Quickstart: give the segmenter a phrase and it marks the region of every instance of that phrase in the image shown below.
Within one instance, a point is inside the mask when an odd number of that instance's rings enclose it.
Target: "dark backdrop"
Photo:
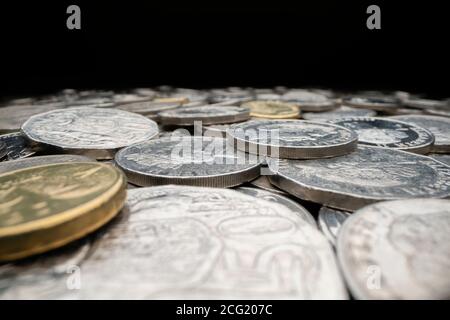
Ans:
[[[166,84],[188,87],[249,86],[263,87],[276,85],[297,86],[317,86],[348,90],[361,89],[403,90],[426,93],[436,97],[448,97],[449,51],[449,13],[444,6],[445,1],[311,1],[231,2],[160,1],[18,1],[1,4],[0,30],[1,52],[1,95],[45,93],[68,87],[79,88],[114,88],[118,89]],[[66,9],[69,4],[78,4],[81,8],[82,30],[72,31],[66,29]],[[366,29],[366,9],[369,4],[378,4],[381,8],[382,29],[374,31]]]

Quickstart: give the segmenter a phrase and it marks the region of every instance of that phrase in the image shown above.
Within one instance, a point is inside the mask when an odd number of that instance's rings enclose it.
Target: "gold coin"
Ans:
[[[300,114],[299,108],[297,106],[287,103],[276,101],[252,101],[242,104],[242,107],[250,108],[250,116],[259,118],[274,119],[287,119],[298,118]]]
[[[126,196],[126,179],[123,173],[112,165],[92,162],[77,162],[75,163],[61,163],[28,168],[14,171],[0,175],[0,261],[11,261],[47,251],[64,245],[72,241],[80,238],[102,226],[110,220],[122,209]]]

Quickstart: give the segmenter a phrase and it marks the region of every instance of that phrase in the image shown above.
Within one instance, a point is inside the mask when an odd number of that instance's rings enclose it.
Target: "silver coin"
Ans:
[[[5,142],[1,141],[0,142],[0,162],[7,154],[7,150],[6,146],[7,147]]]
[[[395,116],[391,118],[419,126],[428,130],[434,135],[435,139],[433,146],[431,148],[431,152],[440,153],[450,153],[450,119],[442,117],[437,116],[415,115]]]
[[[331,111],[325,112],[310,112],[302,113],[302,117],[306,120],[318,121],[323,122],[344,118],[355,117],[371,117],[376,115],[375,111],[367,109],[363,109],[353,108],[345,106],[342,106],[338,108]]]
[[[56,110],[34,116],[25,122],[22,127],[22,132],[32,141],[59,148],[64,152],[81,154],[101,159],[105,159],[112,158],[116,150],[126,146],[153,138],[158,135],[158,128],[155,122],[140,115],[121,110],[104,108],[85,108],[73,108],[62,110]]]
[[[353,211],[373,202],[388,200],[412,198],[445,198],[450,196],[450,167],[429,157],[392,149],[375,147],[359,146],[357,151],[344,156],[326,159],[297,161],[299,160],[278,159],[268,158],[269,169],[275,174],[269,177],[270,181],[281,189],[302,199],[320,203],[326,206],[348,211]]]
[[[448,109],[427,109],[426,108],[425,113],[428,114],[437,116],[450,117],[450,109],[446,108]]]
[[[215,187],[229,187],[238,185],[256,178],[260,173],[260,160],[256,157],[252,157],[227,145],[226,139],[215,137],[174,137],[170,138],[163,138],[132,145],[119,151],[116,155],[115,162],[126,174],[131,183],[142,186],[169,184],[176,184]]]
[[[432,157],[432,158],[441,162],[445,163],[445,164],[450,166],[450,154],[428,154],[428,156]]]
[[[238,124],[233,124],[227,131],[227,139],[234,142],[239,150],[261,155],[274,155],[275,152],[282,158],[307,159],[329,157],[343,155],[355,150],[357,143],[357,135],[352,131],[342,127],[330,124],[300,120],[253,120]]]
[[[323,206],[319,211],[318,220],[319,227],[329,241],[335,246],[337,237],[339,231],[341,226],[344,222],[351,214],[348,212],[334,209]]]
[[[306,90],[291,90],[281,96],[281,100],[294,104],[298,106],[302,112],[320,112],[329,111],[335,109],[337,106],[334,101],[329,99],[324,95]]]
[[[249,182],[251,185],[264,190],[281,195],[287,195],[287,193],[271,184],[267,176],[263,175],[262,175],[257,178]]]
[[[403,101],[404,105],[409,107],[421,109],[430,109],[446,107],[446,103],[445,101],[426,99],[408,99]]]
[[[23,159],[19,159],[10,161],[2,162],[0,164],[0,174],[3,173],[21,169],[31,167],[49,164],[69,162],[91,162],[96,160],[88,157],[77,155],[48,155],[46,156],[39,156]]]
[[[23,123],[31,116],[45,112],[53,110],[60,109],[62,105],[56,104],[58,105],[21,105],[11,106],[0,108],[0,133],[9,133],[19,131]]]
[[[142,102],[149,101],[153,99],[153,97],[149,96],[144,96],[136,94],[115,94],[112,98],[113,102],[114,100],[115,105],[119,105],[133,103],[137,103]]]
[[[338,236],[337,250],[340,263],[350,289],[355,297],[361,299],[450,299],[450,201],[434,199],[414,199],[410,200],[392,201],[379,203],[360,209],[345,221]]]
[[[384,97],[380,96],[370,97],[365,97],[354,96],[350,97],[344,97],[342,100],[342,104],[356,108],[360,108],[369,109],[382,112],[394,112],[399,106],[397,100],[393,98]]]
[[[158,102],[149,101],[145,102],[142,102],[123,104],[116,107],[119,109],[144,115],[154,120],[159,118],[158,113],[163,111],[170,110],[180,107],[181,105],[180,103],[168,102]]]
[[[50,299],[228,299],[344,299],[348,298],[331,246],[319,231],[303,221],[294,212],[279,204],[255,198],[233,190],[179,186],[162,186],[129,190],[127,202],[121,214],[108,227],[103,229],[93,244],[89,256],[80,265],[82,284],[81,290],[66,290],[62,292],[36,292],[35,288],[45,285],[36,281],[31,285],[22,285],[20,292],[12,285],[0,292],[0,297],[33,298],[37,295]],[[66,286],[67,274],[65,279],[51,282],[55,287]]]
[[[285,206],[290,209],[301,217],[301,219],[313,226],[317,227],[316,221],[310,213],[304,207],[292,200],[284,196],[271,192],[263,190],[257,188],[247,187],[238,187],[236,190],[245,194],[261,199],[267,200],[273,202],[278,203]]]
[[[382,118],[368,117],[354,117],[335,120],[329,122],[347,128],[354,131],[358,134],[358,143],[364,145],[374,146],[397,149],[422,154],[428,153],[431,149],[434,142],[434,135],[424,128],[405,122]]]
[[[162,123],[172,125],[183,125],[187,126],[194,125],[194,121],[202,121],[202,124],[206,125],[211,124],[218,124],[240,122],[250,119],[249,110],[245,108],[230,106],[225,107],[223,106],[200,106],[198,107],[192,107],[182,108],[160,112],[159,115]]]
[[[35,147],[31,146],[30,142],[19,132],[15,132],[17,133],[12,133],[0,135],[0,141],[6,145],[6,158],[4,155],[3,160],[12,160],[24,158],[29,157],[35,154],[39,150]]]

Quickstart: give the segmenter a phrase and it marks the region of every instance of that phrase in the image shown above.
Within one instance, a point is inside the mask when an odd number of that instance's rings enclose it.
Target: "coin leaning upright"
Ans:
[[[345,221],[338,236],[337,247],[338,258],[343,272],[353,296],[359,299],[448,299],[450,294],[450,200],[430,199],[412,199],[410,200],[388,201],[371,205],[358,210]]]
[[[237,151],[226,143],[225,139],[218,137],[192,137],[179,137],[163,138],[136,144],[121,150],[116,154],[115,162],[126,174],[131,183],[142,186],[169,184],[175,184],[214,187],[229,187],[238,185],[256,178],[260,173],[260,160],[256,157]]]
[[[193,126],[195,121],[201,121],[203,125],[214,124],[221,124],[239,122],[250,119],[249,110],[246,108],[231,106],[214,106],[206,105],[202,106],[181,108],[160,112],[159,115],[161,123],[167,125],[172,125]]]
[[[254,154],[274,156],[278,156],[282,158],[301,159],[312,159],[317,158],[332,157],[346,154],[356,149],[357,143],[357,137],[356,133],[343,127],[331,124],[300,120],[255,120],[233,125],[227,131],[227,139],[235,144],[238,149]]]
[[[81,107],[52,111],[33,116],[23,124],[22,131],[31,141],[58,148],[65,152],[85,155],[101,159],[107,159],[112,158],[115,152],[119,149],[132,144],[148,140],[158,135],[158,128],[155,122],[141,115],[136,114],[121,110],[105,108],[99,108]]]
[[[270,181],[281,189],[302,199],[308,200],[341,210],[353,211],[372,203],[380,201],[413,198],[443,198],[450,197],[450,167],[429,157],[392,149],[376,147],[360,146],[355,152],[339,157],[324,159],[297,161],[297,160],[268,158],[269,169],[275,174],[269,177]]]
[[[0,175],[0,199],[2,213],[0,219],[0,261],[15,260],[46,251],[62,246],[91,232],[103,225],[114,217],[120,210],[125,200],[126,178],[119,170],[109,165],[91,162],[54,164],[17,170]]]
[[[334,124],[339,125],[354,131],[358,134],[358,144],[390,148],[422,154],[428,153],[431,149],[435,139],[433,134],[429,131],[421,127],[412,124],[399,121],[382,118],[368,117],[355,117],[351,118],[346,118],[335,120],[329,122]]]

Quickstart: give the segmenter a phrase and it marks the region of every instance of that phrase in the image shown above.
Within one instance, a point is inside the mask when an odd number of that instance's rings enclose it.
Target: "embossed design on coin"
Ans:
[[[310,224],[315,227],[317,227],[315,220],[311,214],[304,207],[292,200],[284,196],[271,192],[255,188],[245,187],[240,187],[236,189],[236,190],[245,194],[261,199],[267,200],[273,202],[278,203],[287,207],[297,214],[306,222]]]
[[[432,133],[421,127],[411,124],[403,122],[381,118],[359,117],[353,118],[346,118],[329,122],[331,123],[342,126],[354,131],[358,134],[358,143],[371,146],[376,146],[396,149],[424,154],[429,152],[434,142],[434,137]]]
[[[227,138],[233,141],[240,150],[256,154],[274,156],[274,152],[278,153],[279,157],[283,158],[306,159],[330,157],[346,154],[356,149],[357,141],[357,135],[352,131],[345,128],[331,124],[299,120],[253,120],[238,124],[232,125],[227,131]]]
[[[345,106],[342,106],[338,108],[331,111],[325,112],[307,112],[302,114],[302,118],[306,120],[325,122],[343,118],[358,117],[372,117],[376,115],[375,111],[367,109],[363,109],[353,108]]]
[[[450,154],[429,154],[427,155],[434,159],[444,163],[450,166]]]
[[[162,124],[181,125],[189,126],[194,124],[195,121],[202,121],[202,124],[206,125],[211,124],[219,124],[239,122],[250,119],[249,110],[246,108],[231,106],[215,106],[208,105],[204,106],[180,108],[161,112],[159,114]]]
[[[250,109],[250,116],[259,118],[280,119],[287,119],[298,118],[300,114],[299,108],[295,105],[283,102],[275,101],[252,101],[242,104],[242,107]]]
[[[319,227],[329,241],[335,246],[337,237],[339,231],[341,226],[344,222],[351,214],[348,212],[334,209],[323,206],[319,211],[318,220]]]
[[[450,201],[434,199],[414,199],[410,200],[392,201],[379,203],[360,209],[345,221],[338,236],[337,249],[340,263],[350,289],[357,299],[448,299],[450,295],[450,221]]]
[[[127,175],[131,183],[142,186],[168,184],[176,184],[221,187],[229,187],[238,185],[256,178],[260,172],[260,160],[255,156],[251,156],[242,152],[234,150],[232,146],[228,146],[225,139],[217,137],[174,137],[158,139],[133,145],[121,150],[116,154],[115,162]]]
[[[0,261],[7,260],[14,260],[53,249],[61,246],[81,237],[98,228],[115,216],[124,203],[126,179],[120,171],[109,165],[91,162],[79,162],[48,165],[18,170],[0,175],[0,201],[1,205],[0,228]]]
[[[24,123],[22,127],[22,131],[27,137],[33,141],[60,148],[69,153],[80,153],[84,155],[95,157],[99,159],[111,158],[117,149],[136,143],[148,140],[156,136],[158,132],[158,128],[155,122],[140,115],[121,110],[104,108],[85,108],[74,108],[52,111],[34,116]]]
[[[269,176],[270,181],[281,189],[303,199],[312,201],[335,208],[348,211],[353,211],[365,205],[378,201],[411,198],[445,198],[450,196],[450,167],[429,157],[387,148],[359,146],[357,151],[344,156],[326,159],[301,161],[284,159],[267,159],[270,169],[275,175]]]
[[[19,132],[15,133],[0,135],[0,141],[6,145],[6,155],[3,160],[12,160],[24,158],[29,157],[35,154],[38,148],[32,147],[27,139]]]
[[[435,139],[433,146],[431,148],[431,152],[442,153],[450,153],[450,119],[442,117],[437,116],[415,115],[406,115],[402,116],[398,116],[390,117],[391,118],[416,125],[426,129],[430,131],[434,135]]]
[[[7,147],[5,142],[1,141],[0,142],[0,162],[7,154],[7,150],[6,146]]]

